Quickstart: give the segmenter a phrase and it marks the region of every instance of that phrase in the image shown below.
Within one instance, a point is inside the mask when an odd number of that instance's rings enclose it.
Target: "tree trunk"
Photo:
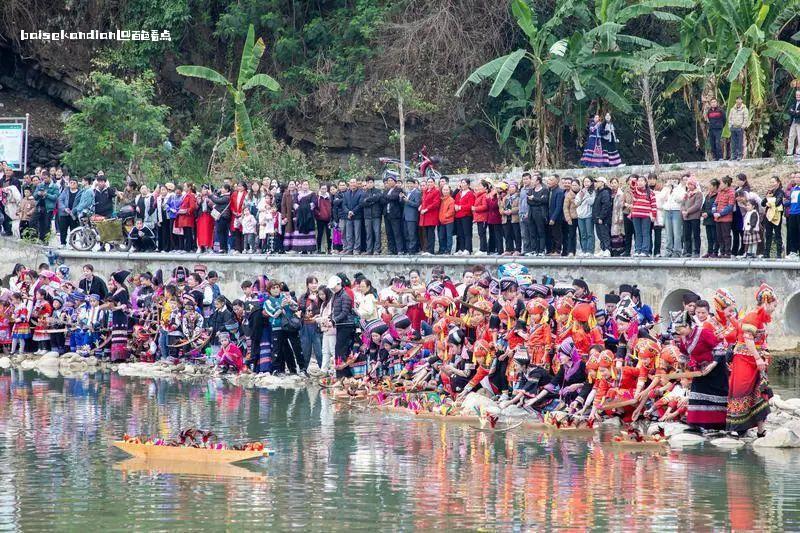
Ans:
[[[547,141],[547,123],[544,111],[543,92],[541,76],[537,70],[536,77],[535,117],[536,123],[536,138],[533,161],[534,166],[540,168],[547,167],[548,158]]]
[[[132,156],[129,162],[128,169],[128,175],[130,176],[132,172],[134,164],[134,160],[135,156]],[[133,134],[132,143],[133,146],[136,146],[138,138],[137,134],[134,130]]]
[[[400,133],[399,137],[400,147],[400,182],[403,183],[405,182],[405,127],[403,97],[399,95],[398,100],[398,112]]]
[[[645,110],[648,126],[654,167],[654,171],[658,174],[660,165],[657,143],[657,138],[654,120],[651,90],[649,77],[646,73],[640,76],[639,80],[642,91],[643,103]]]

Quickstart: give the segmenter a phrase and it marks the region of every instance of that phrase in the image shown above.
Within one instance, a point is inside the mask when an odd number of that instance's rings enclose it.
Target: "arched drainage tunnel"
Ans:
[[[797,335],[800,330],[800,292],[795,292],[787,301],[784,310],[784,331],[788,334]]]
[[[671,317],[670,313],[684,310],[683,309],[683,297],[687,294],[696,294],[695,292],[687,289],[678,289],[669,293],[665,298],[660,309],[660,314],[662,322],[665,326],[671,322]],[[800,312],[800,301],[798,301],[798,308]]]

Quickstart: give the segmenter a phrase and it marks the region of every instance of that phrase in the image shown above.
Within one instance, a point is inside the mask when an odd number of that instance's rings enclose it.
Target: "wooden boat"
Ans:
[[[253,471],[228,463],[214,463],[191,461],[179,461],[155,459],[149,459],[141,457],[133,457],[114,464],[112,468],[125,472],[155,472],[167,474],[186,475],[217,478],[224,477],[246,479],[251,479],[255,481],[267,481],[267,477],[262,473]]]
[[[172,461],[203,463],[219,463],[224,464],[233,463],[269,455],[273,452],[267,450],[258,451],[234,450],[218,450],[207,448],[199,448],[180,446],[169,446],[140,444],[114,440],[113,445],[119,449],[135,457],[149,459]]]
[[[597,427],[588,427],[584,426],[580,427],[557,427],[554,425],[545,423],[545,427],[547,431],[552,433],[586,435],[593,434],[597,431]]]
[[[655,440],[637,441],[630,439],[624,439],[622,440],[614,440],[610,441],[611,445],[616,447],[635,450],[660,449],[664,449],[668,444],[668,439]]]

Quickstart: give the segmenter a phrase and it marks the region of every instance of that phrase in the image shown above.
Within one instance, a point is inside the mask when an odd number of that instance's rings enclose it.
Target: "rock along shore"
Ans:
[[[86,373],[115,372],[122,376],[190,381],[207,381],[213,379],[222,379],[234,385],[243,387],[272,389],[317,386],[316,379],[297,376],[277,376],[247,373],[237,374],[221,373],[217,368],[183,362],[175,363],[164,361],[152,363],[112,363],[100,360],[93,356],[85,357],[75,353],[67,353],[60,356],[55,352],[49,352],[43,355],[29,354],[0,356],[0,369],[34,370],[49,378],[66,377],[78,377]],[[663,429],[671,447],[680,448],[709,444],[720,448],[737,449],[751,444],[756,450],[767,448],[800,448],[800,398],[783,399],[776,394],[770,401],[771,412],[767,419],[767,436],[757,439],[753,428],[741,440],[722,436],[712,438],[688,432],[689,426],[681,423],[648,423],[644,427],[650,435]],[[493,400],[478,394],[472,394],[465,399],[462,410],[468,412],[474,412],[479,409],[511,419],[518,419],[528,414],[518,409],[501,410]],[[603,421],[602,427],[619,428],[619,420],[614,418]]]
[[[35,370],[49,378],[64,377],[78,377],[86,373],[105,372],[115,372],[122,376],[183,380],[188,381],[205,381],[213,379],[222,379],[234,385],[249,388],[302,388],[316,383],[313,379],[299,376],[288,376],[278,377],[269,375],[246,373],[237,374],[221,373],[217,368],[183,362],[176,364],[165,361],[150,363],[137,362],[133,363],[111,363],[92,356],[84,357],[76,353],[66,353],[60,356],[55,352],[49,352],[43,355],[30,354],[16,355],[7,355],[0,357],[0,368],[5,369],[12,368],[24,370]]]

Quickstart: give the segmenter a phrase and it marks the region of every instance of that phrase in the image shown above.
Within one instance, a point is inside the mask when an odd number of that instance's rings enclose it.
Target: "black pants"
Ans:
[[[719,244],[717,240],[716,231],[716,223],[715,223],[705,225],[705,229],[707,242],[707,253],[710,255],[717,255],[719,252]]]
[[[487,253],[488,251],[488,224],[485,222],[477,222],[477,229],[479,241],[479,251]]]
[[[700,255],[701,240],[700,219],[694,220],[684,220],[683,226],[685,245],[684,249],[685,255]]]
[[[731,230],[732,222],[716,222],[716,235],[719,248],[719,256],[731,256]]]
[[[731,254],[737,256],[744,255],[743,230],[737,229],[732,229],[732,243]]]
[[[52,221],[52,210],[39,211],[38,221],[39,225],[38,226],[39,239],[42,241],[45,241],[51,229]]]
[[[520,224],[517,222],[507,222],[503,224],[503,233],[505,241],[505,251],[510,252],[521,252],[521,237]]]
[[[563,234],[563,248],[562,255],[567,256],[570,254],[575,255],[577,246],[577,227],[578,223],[577,220],[573,220],[571,225],[565,222],[564,221],[562,226]]]
[[[403,223],[401,219],[395,219],[385,218],[385,224],[387,236],[387,242],[390,254],[402,254],[406,252],[405,242],[402,225]]]
[[[167,252],[172,251],[172,238],[173,220],[169,219],[164,219],[160,225],[158,231],[158,244],[159,250]]]
[[[316,234],[317,252],[322,254],[323,250],[322,244],[324,239],[327,245],[325,249],[329,254],[331,251],[331,232],[328,221],[316,220]]]
[[[489,224],[489,241],[488,245],[489,249],[489,253],[502,254],[504,250],[503,247],[503,235],[502,224]]]
[[[184,232],[182,240],[182,246],[181,248],[187,252],[193,252],[197,250],[197,246],[194,227],[183,227]]]
[[[425,246],[425,251],[430,254],[435,254],[436,230],[436,226],[426,226],[422,228],[424,232]]]
[[[288,372],[293,374],[297,372],[298,364],[302,359],[301,349],[298,332],[289,332],[282,330],[274,330],[272,334],[273,350],[273,362],[272,364],[273,372],[282,373],[288,366]]]
[[[776,244],[776,258],[781,258],[783,250],[783,242],[781,230],[781,221],[776,225],[766,220],[764,226],[765,232],[764,255],[767,259],[771,256],[773,237]]]
[[[661,247],[663,226],[659,226],[651,225],[651,255],[655,257],[661,254]]]
[[[628,216],[624,216],[624,243],[623,256],[630,256],[634,238],[634,229],[632,220]]]
[[[59,225],[60,241],[61,245],[67,245],[67,237],[70,230],[76,228],[78,225],[77,221],[70,216],[59,216]]]
[[[546,228],[547,220],[544,214],[531,212],[529,215],[529,222],[531,230],[531,245],[533,253],[546,253]]]
[[[355,336],[355,326],[349,326],[337,325],[336,328],[335,357],[337,361],[342,361],[346,359],[352,348]]]
[[[709,141],[714,159],[715,160],[720,160],[723,158],[722,149],[722,129],[709,129]]]
[[[800,215],[787,214],[786,216],[787,226],[787,242],[786,253],[800,253]]]
[[[605,222],[601,224],[595,222],[595,229],[597,237],[600,242],[600,247],[603,251],[611,249],[611,235],[610,233],[611,229],[610,223]]]
[[[242,252],[244,247],[243,234],[241,229],[231,231],[231,235],[233,239],[233,249],[239,252]]]
[[[561,254],[563,241],[562,238],[562,230],[561,226],[562,222],[556,221],[550,226],[548,220],[548,225],[550,237],[550,253]]]
[[[472,236],[473,232],[472,230],[473,220],[472,216],[465,216],[467,217],[456,218],[455,221],[456,247],[456,251],[465,251],[472,252]]]
[[[417,237],[418,221],[404,221],[406,250],[407,253],[412,254],[419,252],[419,242]]]

